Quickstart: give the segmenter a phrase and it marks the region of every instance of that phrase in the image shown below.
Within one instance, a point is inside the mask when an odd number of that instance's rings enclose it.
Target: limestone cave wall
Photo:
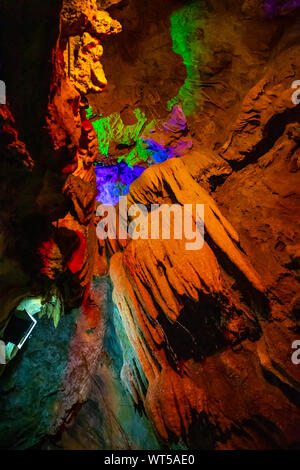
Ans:
[[[1,26],[0,79],[6,83],[6,102],[0,105],[1,190],[0,195],[0,338],[3,343],[14,317],[30,311],[38,323],[27,342],[7,364],[0,365],[0,447],[6,449],[294,449],[300,448],[300,365],[292,361],[293,345],[299,341],[299,210],[300,106],[295,82],[300,83],[300,2],[277,0],[168,0],[162,1],[120,0],[13,0],[2,0]],[[150,210],[153,205],[178,206],[204,204],[204,242],[200,249],[186,250],[187,238],[159,239],[97,236],[106,205],[113,206],[122,218],[124,195],[128,214],[138,203]],[[146,211],[139,222],[150,233],[154,222]],[[135,218],[131,213],[125,227]]]

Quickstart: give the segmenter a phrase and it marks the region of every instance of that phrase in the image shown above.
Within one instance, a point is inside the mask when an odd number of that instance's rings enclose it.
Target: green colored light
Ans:
[[[196,0],[173,13],[170,18],[171,24],[171,34],[173,42],[173,51],[177,54],[181,55],[187,72],[187,77],[177,96],[168,101],[168,110],[172,109],[173,105],[178,104],[182,106],[185,115],[189,115],[193,113],[199,104],[199,100],[201,91],[201,86],[200,67],[203,62],[203,57],[205,52],[205,48],[203,38],[203,30],[205,23],[205,19],[201,0]]]
[[[138,107],[133,111],[137,121],[135,124],[125,126],[119,113],[114,113],[106,117],[96,119],[92,121],[93,126],[97,134],[99,145],[99,150],[102,155],[108,156],[111,142],[118,144],[130,146],[135,145],[134,148],[127,153],[119,157],[118,161],[125,160],[128,165],[132,167],[135,164],[141,161],[147,161],[149,157],[149,151],[144,148],[141,136],[143,131],[155,126],[155,121],[151,121],[146,126],[147,120],[145,114]],[[89,115],[93,115],[91,110]]]
[[[93,115],[93,114],[91,106],[90,105],[86,111],[86,115],[87,119],[90,119]]]

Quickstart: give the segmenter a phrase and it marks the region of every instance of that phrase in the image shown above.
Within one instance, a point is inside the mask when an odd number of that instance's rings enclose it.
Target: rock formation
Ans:
[[[0,444],[2,448],[86,449],[129,448],[250,449],[298,448],[300,444],[300,368],[291,361],[293,341],[299,339],[299,106],[292,98],[292,83],[299,78],[299,2],[276,1],[165,1],[63,0],[41,2],[14,0],[16,16],[4,0],[5,23],[1,29],[3,78],[7,84],[7,105],[0,105],[1,182],[1,210],[0,333],[4,332],[20,302],[37,298],[42,304],[36,333],[4,371],[0,380]],[[204,204],[204,243],[200,250],[186,250],[187,239],[98,239],[96,231],[102,202],[117,201],[121,194],[127,194],[127,209],[141,203],[148,209],[162,203],[167,214],[169,205]],[[144,227],[153,228],[151,216],[144,215]]]
[[[41,141],[33,142],[28,137],[27,116],[23,108],[19,108],[13,94],[13,81],[8,88],[8,106],[1,106],[1,143],[3,147],[2,172],[6,187],[1,196],[1,211],[2,219],[1,236],[2,243],[1,298],[2,302],[0,327],[3,332],[22,299],[40,298],[44,305],[39,314],[53,317],[55,326],[64,312],[69,313],[71,308],[80,307],[83,316],[77,323],[77,336],[73,337],[75,351],[81,351],[81,362],[86,348],[79,345],[91,342],[85,330],[94,331],[94,351],[98,357],[103,328],[99,307],[92,300],[91,280],[101,263],[98,255],[95,222],[96,177],[92,166],[97,157],[98,149],[96,134],[91,124],[86,120],[85,111],[88,105],[81,87],[84,82],[88,90],[99,91],[99,76],[104,82],[105,78],[98,60],[98,54],[101,49],[100,41],[105,34],[112,34],[120,30],[119,22],[111,19],[107,12],[98,10],[95,2],[66,1],[56,3],[46,2],[41,21],[48,22],[47,12],[57,10],[49,36],[52,40],[47,42],[36,27],[36,18],[30,9],[25,14],[20,32],[33,28],[36,34],[32,40],[39,41],[43,55],[52,65],[48,78],[49,90],[39,87],[36,99],[38,107],[43,103],[43,116],[33,116],[32,125],[37,125],[36,131]],[[50,355],[46,355],[39,365],[33,361],[32,368],[37,389],[41,400],[49,410],[45,415],[45,419],[41,417],[42,408],[32,414],[34,390],[25,396],[24,405],[28,410],[22,419],[22,409],[18,405],[18,394],[12,393],[10,401],[1,399],[1,412],[4,417],[1,427],[2,445],[17,448],[22,448],[34,445],[53,429],[56,433],[78,402],[84,400],[87,389],[84,385],[94,368],[90,350],[88,369],[84,362],[82,368],[67,358],[68,343],[67,350],[58,349],[55,354],[60,364],[56,374],[51,367],[44,383],[39,381],[40,368],[47,367]],[[68,49],[73,37],[77,38],[89,60],[76,65],[83,75],[73,76],[69,66],[72,50]],[[9,366],[1,385],[4,395],[16,387],[10,384],[24,383],[22,364],[16,372]],[[8,51],[4,50],[3,55],[7,68],[7,82],[13,67],[21,67],[23,58],[17,55],[17,61],[11,64]],[[71,341],[73,326],[69,320],[62,334],[66,341]],[[9,30],[12,20],[9,6],[5,5],[7,23],[4,32],[11,34]],[[15,127],[17,121],[22,134],[30,141],[30,150],[22,142]],[[37,344],[32,344],[33,351],[38,354],[43,330],[39,330]],[[17,115],[16,120],[8,108],[11,100]],[[70,378],[76,369],[77,376],[63,384],[64,375]],[[18,8],[21,13],[25,5],[19,1]],[[13,423],[8,420],[12,413],[16,416]],[[27,82],[27,86],[32,90],[32,83]],[[86,339],[82,344],[81,335]],[[50,303],[53,298],[55,307]],[[24,102],[22,89],[21,98]]]

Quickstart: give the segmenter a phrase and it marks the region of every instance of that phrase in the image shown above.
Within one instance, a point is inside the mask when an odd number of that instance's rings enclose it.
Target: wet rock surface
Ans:
[[[76,325],[76,311],[62,319],[60,328],[56,330],[46,317],[39,321],[30,338],[13,362],[7,368],[5,372],[1,377],[0,424],[0,440],[2,449],[24,449],[35,446],[48,434],[53,421],[54,411],[60,396],[63,378],[66,370],[69,354],[69,344]]]
[[[280,1],[164,2],[73,0],[53,3],[45,1],[37,19],[34,0],[24,16],[24,2],[17,0],[15,21],[5,3],[8,24],[18,24],[14,57],[3,47],[7,81],[11,80],[7,106],[0,106],[1,175],[5,191],[1,196],[1,297],[0,326],[2,331],[17,305],[25,298],[37,296],[47,302],[55,295],[64,307],[56,330],[49,319],[43,316],[28,343],[0,377],[0,439],[2,448],[85,449],[145,449],[149,448],[252,449],[300,448],[300,424],[299,367],[291,362],[293,340],[299,339],[299,104],[292,101],[292,83],[299,78],[299,4]],[[133,114],[138,107],[148,121],[157,120],[156,133],[145,134],[164,149],[187,143],[185,152],[161,163],[137,162],[143,165],[143,172],[130,186],[127,204],[205,204],[205,242],[201,251],[185,251],[186,240],[97,240],[97,191],[94,164],[114,165],[124,149],[113,142],[114,155],[108,158],[100,152],[99,137],[87,115],[89,103],[93,111],[106,117],[116,112],[125,127],[137,124]],[[174,103],[182,107],[184,124],[180,130],[164,126]],[[23,70],[29,93],[18,90],[18,78]],[[32,29],[36,33],[26,47],[20,39]],[[51,29],[46,38],[43,32],[49,22]],[[133,139],[126,151],[138,142]]]

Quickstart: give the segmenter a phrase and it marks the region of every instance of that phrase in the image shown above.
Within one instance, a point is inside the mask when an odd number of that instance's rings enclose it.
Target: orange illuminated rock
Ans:
[[[297,71],[299,67],[299,61],[297,53],[299,47],[296,44],[277,56],[269,65],[264,77],[252,88],[243,101],[240,114],[237,120],[233,125],[231,130],[230,137],[224,145],[220,152],[221,156],[231,164],[233,168],[241,168],[247,164],[256,161],[271,149],[287,124],[299,122],[300,117],[299,104],[297,107],[291,98],[295,90],[292,87],[293,82],[298,78]],[[245,133],[247,133],[247,139],[245,139]]]
[[[24,142],[19,140],[18,132],[16,126],[15,120],[8,106],[6,105],[0,105],[0,143],[3,149],[6,149],[9,154],[14,156],[19,162],[29,168],[33,166],[33,162],[31,157],[25,146]]]
[[[31,90],[36,88],[33,100],[38,112],[33,114],[32,129],[28,123],[28,108],[24,90],[15,100],[19,100],[18,124],[28,139],[23,142],[18,138],[17,124],[7,106],[0,106],[0,143],[4,151],[0,170],[6,173],[1,201],[4,216],[1,236],[6,240],[0,254],[11,267],[8,272],[14,272],[21,285],[14,290],[8,279],[4,284],[3,291],[17,299],[23,294],[48,297],[50,292],[58,292],[68,284],[68,298],[64,299],[67,308],[80,304],[80,299],[89,289],[94,270],[94,265],[101,266],[95,229],[95,199],[97,192],[93,166],[98,154],[98,143],[94,128],[86,118],[87,99],[85,95],[88,91],[99,92],[105,87],[106,81],[100,61],[103,51],[101,41],[104,36],[121,31],[121,25],[106,12],[98,9],[96,1],[65,0],[59,15],[56,19],[58,24],[51,24],[51,41],[47,42],[43,35],[40,39],[38,30],[34,32],[40,45],[37,54],[38,60],[53,64],[47,70],[50,89],[41,84],[36,85],[30,82]],[[0,327],[10,314],[15,303],[5,298],[0,319]],[[44,9],[49,13],[52,7],[49,2]],[[6,248],[9,239],[12,246],[18,246],[16,251],[13,247]],[[29,129],[31,140],[23,129]],[[18,59],[22,63],[23,57],[20,51]],[[18,261],[12,261],[17,251]],[[9,65],[18,67],[19,62]],[[32,146],[32,139],[38,143]]]
[[[161,202],[182,203],[186,200],[205,203],[206,237],[202,250],[190,251],[185,250],[185,240],[129,240],[124,251],[113,254],[110,263],[110,274],[114,285],[113,298],[120,314],[125,331],[146,379],[136,372],[137,364],[125,361],[121,376],[128,388],[137,407],[141,402],[160,436],[165,442],[182,441],[192,448],[262,448],[282,445],[280,433],[266,429],[263,440],[259,431],[259,421],[278,422],[277,403],[281,403],[280,429],[288,443],[299,437],[294,424],[293,431],[289,430],[291,412],[295,423],[300,422],[297,406],[266,380],[265,372],[293,389],[296,377],[294,368],[289,364],[289,377],[285,377],[272,364],[272,357],[278,357],[271,335],[275,335],[282,351],[289,351],[289,341],[279,326],[270,324],[265,320],[269,314],[267,305],[260,296],[264,290],[258,275],[237,245],[238,237],[235,231],[219,211],[215,203],[207,193],[190,179],[182,161],[170,160],[148,170],[131,186],[129,200],[146,204]],[[240,428],[246,433],[244,439],[239,432]]]
[[[238,345],[246,338],[258,339],[260,335],[259,316],[259,306],[256,313],[233,291],[230,277],[234,271],[237,283],[239,276],[244,277],[248,284],[244,293],[257,292],[262,293],[264,289],[258,276],[245,256],[238,248],[238,235],[228,221],[223,217],[212,198],[192,179],[182,159],[172,159],[147,170],[130,186],[129,206],[133,203],[141,203],[149,207],[151,203],[178,204],[192,203],[205,204],[205,243],[201,250],[186,250],[186,240],[130,240],[122,253],[113,254],[110,263],[110,273],[114,286],[113,297],[121,316],[126,333],[132,345],[147,380],[148,388],[146,394],[139,394],[143,387],[130,369],[131,365],[126,362],[122,375],[137,405],[141,399],[161,437],[167,441],[171,433],[179,439],[187,435],[197,412],[208,425],[220,427],[220,434],[231,426],[229,418],[210,415],[209,390],[203,385],[206,381],[205,365],[209,358],[222,355],[222,351]],[[216,389],[216,399],[220,392]]]
[[[98,247],[95,230],[95,200],[97,192],[95,174],[92,164],[97,160],[98,152],[98,145],[97,138],[94,128],[86,118],[87,101],[85,97],[86,93],[102,91],[107,83],[100,60],[103,53],[103,48],[100,42],[103,36],[121,31],[121,26],[117,21],[112,19],[107,12],[98,10],[95,0],[84,1],[74,0],[63,2],[60,21],[60,33],[57,43],[56,49],[53,54],[54,66],[47,120],[48,128],[56,150],[63,149],[66,155],[66,148],[69,148],[69,159],[61,161],[61,170],[65,178],[65,183],[62,189],[72,207],[71,211],[57,222],[57,226],[77,234],[79,244],[67,262],[67,267],[77,278],[81,286],[89,287],[94,269],[94,264],[99,265],[98,257]]]

